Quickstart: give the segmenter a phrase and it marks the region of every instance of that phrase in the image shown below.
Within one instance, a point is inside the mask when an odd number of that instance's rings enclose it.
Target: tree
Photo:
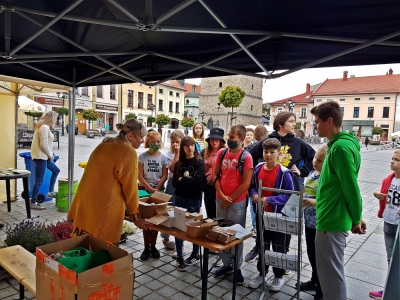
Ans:
[[[189,117],[186,117],[182,119],[180,123],[184,128],[185,126],[185,133],[187,136],[188,132],[188,128],[193,127],[194,123],[194,120],[193,119]]]
[[[155,122],[159,127],[158,130],[161,135],[162,133],[162,126],[169,124],[171,120],[170,119],[167,115],[163,114],[158,114],[160,115],[157,115]]]
[[[137,115],[134,113],[127,113],[129,114],[125,115],[125,120],[132,119],[138,120],[137,119]]]
[[[262,106],[262,112],[263,114],[270,115],[270,104],[268,103],[263,103]]]
[[[33,118],[34,126],[35,126],[37,122],[37,118],[40,118],[43,114],[42,112],[38,112],[32,111],[34,112],[29,111],[28,112],[24,112],[24,114],[28,116],[32,116]]]
[[[374,135],[381,135],[383,131],[384,130],[380,127],[376,127],[378,126],[374,127],[373,126],[372,133]]]
[[[200,123],[205,127],[207,127],[207,123],[203,121]]]
[[[68,116],[69,110],[67,108],[63,107],[59,107],[58,109],[57,107],[57,113],[61,116],[62,120],[62,136],[64,136],[64,116]],[[72,128],[75,128],[73,127],[69,126]],[[74,133],[74,130],[73,131]]]
[[[89,121],[89,128],[90,130],[90,125],[91,121],[95,121],[97,120],[99,116],[97,111],[93,109],[86,109],[88,110],[83,110],[82,116],[84,119]]]
[[[147,123],[149,127],[152,127],[152,122],[153,124],[156,120],[156,118],[152,116],[148,116],[147,119]]]
[[[232,108],[232,112],[227,114],[231,114],[231,120],[230,124],[232,125],[233,119],[237,118],[232,116],[234,115],[233,108],[238,107],[239,107],[243,100],[243,99],[246,95],[245,93],[240,87],[236,86],[227,86],[227,87],[223,89],[218,97],[219,102],[222,103],[223,106],[227,108],[231,107]]]

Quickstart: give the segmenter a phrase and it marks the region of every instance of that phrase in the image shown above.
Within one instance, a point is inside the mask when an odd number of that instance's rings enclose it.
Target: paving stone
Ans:
[[[174,282],[175,282],[176,278],[177,277],[175,277],[170,274],[166,274],[161,277],[157,279],[164,283],[168,285]],[[174,285],[175,287],[175,284]]]
[[[143,275],[139,276],[136,278],[135,279],[136,282],[140,282],[139,283],[144,285],[153,280],[154,280],[153,278],[145,274],[141,274]]]
[[[143,299],[143,298],[153,292],[152,291],[152,290],[144,286],[140,286],[140,287],[134,290],[134,295],[139,299]]]
[[[345,267],[345,276],[349,277],[373,284],[379,285],[383,286],[385,282],[387,274],[387,271],[366,265],[361,263],[353,262],[349,262]]]
[[[162,277],[165,273],[162,271],[158,269],[154,269],[150,271],[145,274],[147,275],[157,279],[158,278]]]
[[[178,293],[168,298],[171,300],[188,300],[193,298],[191,297],[186,295],[181,292],[178,292]]]

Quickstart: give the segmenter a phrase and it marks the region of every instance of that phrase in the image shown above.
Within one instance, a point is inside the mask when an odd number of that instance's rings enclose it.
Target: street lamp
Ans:
[[[204,120],[205,115],[207,115],[207,113],[206,113],[204,111],[198,114],[198,117],[199,115],[202,119],[202,123]]]
[[[56,92],[58,98],[60,98],[64,100],[66,100],[68,97],[68,93],[66,92]],[[64,136],[64,115],[61,116],[62,122],[62,136]],[[72,128],[73,132],[75,132],[75,128]]]
[[[291,98],[290,100],[289,98],[288,103],[286,103],[286,101],[283,102],[283,106],[285,109],[287,104],[289,105],[288,106],[287,111],[292,112],[296,103]]]
[[[193,116],[192,112],[189,112],[189,110],[185,110],[184,112],[184,116],[185,118],[188,117],[192,117]]]
[[[153,103],[149,103],[151,104],[148,104],[148,110],[149,108],[152,112],[152,115],[151,115],[153,118],[153,111],[154,111],[156,107]]]

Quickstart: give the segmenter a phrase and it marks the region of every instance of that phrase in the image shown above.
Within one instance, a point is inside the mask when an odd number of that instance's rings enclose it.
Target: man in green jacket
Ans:
[[[313,108],[311,112],[315,117],[316,127],[319,136],[329,138],[328,149],[322,170],[316,197],[317,229],[315,242],[317,270],[325,300],[346,300],[347,298],[344,270],[344,252],[349,229],[354,233],[366,234],[366,225],[362,218],[362,200],[357,180],[361,160],[359,143],[352,133],[341,132],[342,122],[342,116],[339,104],[333,101],[329,101]]]

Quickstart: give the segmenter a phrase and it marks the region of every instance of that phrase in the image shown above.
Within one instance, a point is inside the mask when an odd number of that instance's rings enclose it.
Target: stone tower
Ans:
[[[234,124],[251,125],[256,125],[261,124],[262,104],[262,97],[263,79],[241,75],[235,75],[233,76],[227,76],[207,78],[202,78],[201,84],[202,88],[199,100],[199,111],[207,114],[203,121],[207,122],[212,117],[214,127],[219,127],[223,129],[227,132],[232,124],[230,124],[231,114],[232,108],[226,108],[221,105],[218,109],[218,97],[221,91],[227,86],[232,85],[240,87],[241,89],[245,91],[246,95],[239,107],[233,109],[235,118],[232,123]]]

